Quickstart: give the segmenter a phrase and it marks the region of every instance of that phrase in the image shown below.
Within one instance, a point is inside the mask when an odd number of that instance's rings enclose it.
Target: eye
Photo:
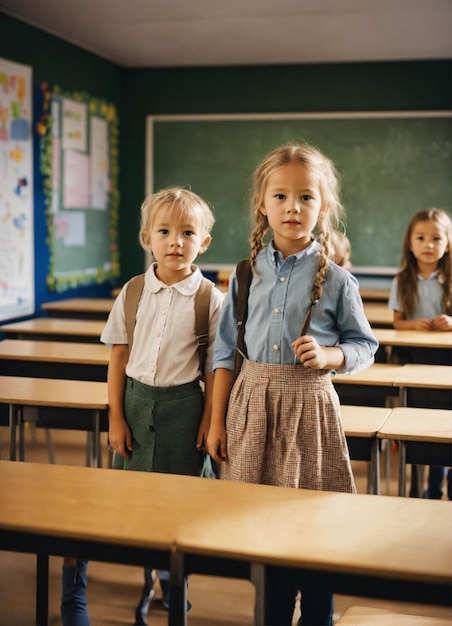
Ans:
[[[185,230],[184,232],[184,236],[190,237],[195,235],[194,231],[189,230]]]
[[[165,228],[162,228],[158,230],[158,232],[164,235],[167,235],[169,231]]]
[[[305,202],[306,202],[310,200],[312,200],[312,196],[311,196],[308,194],[303,194],[301,197],[301,199]]]
[[[285,199],[285,195],[281,193],[276,193],[274,197],[279,200],[283,200]]]

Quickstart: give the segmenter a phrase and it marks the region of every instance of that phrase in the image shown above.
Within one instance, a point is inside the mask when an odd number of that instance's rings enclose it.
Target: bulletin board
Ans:
[[[147,121],[147,179],[154,190],[173,185],[187,185],[211,204],[216,218],[211,246],[199,260],[202,269],[214,269],[233,265],[250,254],[248,240],[251,230],[249,205],[253,172],[263,157],[274,148],[289,142],[307,142],[315,145],[334,161],[341,177],[343,202],[346,212],[347,233],[352,245],[352,262],[354,270],[374,274],[391,274],[398,265],[404,233],[411,216],[422,208],[437,207],[452,213],[452,113],[448,111],[323,113],[319,114],[174,115],[149,117]]]
[[[0,58],[0,320],[10,319],[32,315],[35,308],[34,269],[33,175],[32,91],[32,68]]]
[[[114,105],[91,97],[84,93],[64,94],[57,87],[51,92],[43,95],[48,101],[48,114],[45,118],[46,128],[42,141],[41,166],[45,180],[50,261],[47,284],[51,291],[62,291],[84,285],[103,282],[119,275],[119,257],[117,241],[117,229],[119,205],[118,176],[118,115]]]

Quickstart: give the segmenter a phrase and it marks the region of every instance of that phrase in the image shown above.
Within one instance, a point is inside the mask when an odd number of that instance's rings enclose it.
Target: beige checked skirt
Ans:
[[[245,360],[231,393],[226,424],[227,434],[227,461],[224,468],[224,478],[228,480],[289,487],[355,493],[356,491],[345,435],[341,424],[339,399],[332,383],[330,370],[306,369],[299,365],[276,365]]]

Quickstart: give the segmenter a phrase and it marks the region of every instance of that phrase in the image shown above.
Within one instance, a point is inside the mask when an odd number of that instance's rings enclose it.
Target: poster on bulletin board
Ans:
[[[48,101],[47,131],[44,135],[41,162],[41,168],[46,179],[48,238],[50,253],[50,265],[46,283],[51,291],[59,291],[90,284],[103,282],[119,275],[119,258],[117,242],[117,230],[119,194],[117,185],[118,167],[118,116],[114,106],[83,93],[63,94],[56,88],[49,94],[43,94]]]
[[[32,68],[0,58],[0,320],[4,320],[33,315],[35,307],[34,276],[33,178],[32,91]]]

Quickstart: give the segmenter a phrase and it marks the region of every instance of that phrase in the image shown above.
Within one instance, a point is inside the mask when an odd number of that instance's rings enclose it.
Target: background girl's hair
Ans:
[[[149,250],[146,240],[147,233],[152,226],[155,218],[160,209],[164,207],[169,218],[171,218],[176,215],[180,221],[189,221],[195,219],[205,236],[210,233],[215,222],[215,218],[208,204],[199,196],[193,192],[185,188],[179,187],[171,187],[147,196],[141,207],[141,215],[139,237],[140,243],[144,250]]]
[[[318,177],[322,199],[322,204],[317,225],[316,234],[321,245],[320,262],[312,293],[312,301],[317,302],[321,295],[331,253],[330,239],[332,231],[339,226],[343,213],[343,208],[340,201],[340,186],[339,175],[333,162],[314,146],[307,144],[289,143],[278,148],[269,153],[255,170],[254,177],[253,192],[251,202],[251,212],[255,226],[250,237],[251,252],[250,259],[253,270],[258,253],[264,246],[264,238],[269,229],[268,219],[260,212],[269,176],[282,167],[291,163],[298,163],[306,166]]]
[[[410,244],[412,232],[416,224],[421,221],[431,220],[437,223],[448,239],[449,249],[438,262],[438,280],[443,289],[442,312],[452,316],[452,258],[451,254],[452,242],[452,219],[444,210],[434,208],[418,211],[411,219],[404,237],[401,256],[400,268],[397,274],[397,295],[402,306],[404,315],[408,318],[412,316],[416,304],[419,300],[418,286],[417,282],[418,270],[417,261],[410,249]]]

